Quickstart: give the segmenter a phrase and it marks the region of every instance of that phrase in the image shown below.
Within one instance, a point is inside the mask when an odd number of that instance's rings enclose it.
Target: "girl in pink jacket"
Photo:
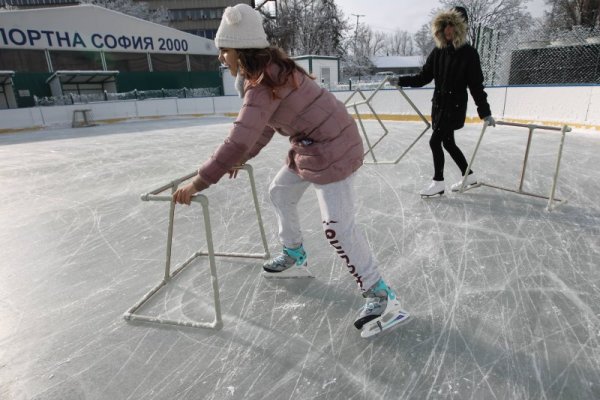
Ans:
[[[326,238],[340,256],[366,299],[366,303],[360,312],[354,324],[366,337],[408,320],[408,314],[401,310],[394,291],[385,284],[376,266],[376,260],[363,234],[355,224],[353,178],[363,162],[363,146],[355,121],[348,113],[344,105],[325,89],[319,87],[307,73],[279,49],[269,47],[260,14],[246,4],[239,4],[225,10],[215,41],[218,48],[220,62],[228,66],[231,74],[236,77],[236,85],[243,99],[243,105],[228,136],[211,157],[201,166],[195,180],[173,193],[174,201],[181,204],[189,204],[192,195],[209,187],[226,174],[234,175],[233,168],[256,156],[276,132],[289,137],[291,145],[286,162],[270,185],[269,193],[276,210],[279,228],[279,236],[283,249],[281,254],[263,265],[265,278],[312,277],[307,267],[307,256],[303,247],[297,205],[305,190],[312,184],[317,195]]]

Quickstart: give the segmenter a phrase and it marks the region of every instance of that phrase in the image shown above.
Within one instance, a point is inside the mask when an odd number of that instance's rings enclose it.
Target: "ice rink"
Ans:
[[[357,176],[358,218],[379,261],[379,268],[413,318],[404,326],[372,340],[362,339],[352,323],[363,301],[347,269],[324,238],[315,194],[310,188],[299,205],[310,265],[316,280],[268,281],[260,276],[261,260],[217,259],[224,327],[217,331],[124,321],[122,314],[163,278],[169,203],[142,202],[139,195],[195,170],[228,134],[232,117],[136,121],[77,129],[56,129],[0,135],[0,251],[0,400],[141,399],[387,399],[600,399],[600,133],[575,131],[567,135],[556,196],[569,202],[548,213],[545,200],[484,187],[423,201],[417,191],[432,178],[432,163],[426,135],[398,165],[364,165]],[[225,179],[205,192],[209,199],[215,246],[220,251],[262,251],[246,174],[234,180]],[[199,259],[156,295],[143,312],[165,318],[211,321],[213,306],[207,259]],[[487,132],[473,168],[482,180],[517,187],[528,130],[500,126]],[[287,152],[287,139],[279,136],[252,161],[271,254],[277,253],[276,223],[267,192],[268,184],[282,165]],[[548,196],[560,139],[559,132],[535,133],[524,188]],[[177,206],[173,259],[178,263],[205,246],[201,208]],[[396,158],[422,129],[417,123],[385,122],[391,132],[376,149],[381,158]],[[457,142],[469,159],[482,126],[470,125],[456,134]],[[447,186],[459,179],[458,168],[446,157]],[[366,124],[374,138],[380,133],[372,120]]]

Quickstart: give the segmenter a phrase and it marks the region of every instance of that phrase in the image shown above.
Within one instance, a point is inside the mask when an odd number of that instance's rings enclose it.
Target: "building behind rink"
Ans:
[[[72,94],[80,95],[93,94],[107,96],[111,93],[120,92],[207,88],[213,94],[222,94],[223,89],[217,61],[217,49],[211,40],[93,5],[5,11],[0,12],[0,108],[26,107],[35,105],[35,97],[39,98]]]

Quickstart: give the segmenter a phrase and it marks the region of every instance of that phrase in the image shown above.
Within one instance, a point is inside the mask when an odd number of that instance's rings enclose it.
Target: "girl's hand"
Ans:
[[[173,200],[175,203],[182,204],[190,205],[192,196],[198,191],[192,182],[191,182],[186,185],[182,187],[177,189],[177,190],[173,195]]]

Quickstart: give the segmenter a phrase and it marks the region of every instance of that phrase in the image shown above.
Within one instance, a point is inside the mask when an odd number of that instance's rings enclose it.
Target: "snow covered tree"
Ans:
[[[545,12],[545,21],[544,25],[551,29],[570,29],[575,26],[580,26],[591,29],[596,28],[600,28],[600,0],[546,0],[545,3],[552,8]]]
[[[265,18],[265,29],[270,40],[285,50],[291,55],[311,54],[318,55],[339,56],[344,54],[343,41],[344,33],[347,29],[348,25],[343,15],[333,0],[280,0],[277,4],[277,13],[275,18]]]
[[[532,0],[464,0],[460,1],[452,0],[439,0],[446,10],[454,6],[462,6],[467,10],[469,21],[469,37],[472,42],[476,38],[478,29],[481,27],[491,28],[501,37],[505,37],[520,29],[526,29],[534,23],[530,13],[526,9],[526,4]]]
[[[372,75],[375,68],[374,64],[369,57],[361,54],[357,55],[352,54],[343,59],[341,63],[343,74],[342,79],[358,76],[360,80],[361,75],[362,77]]]
[[[368,48],[369,46],[369,51],[370,55],[385,55],[386,45],[389,40],[388,36],[384,32],[378,31],[372,31],[370,34]]]
[[[382,35],[375,35],[368,25],[359,25],[355,27],[354,34],[348,36],[345,43],[347,51],[346,55],[342,60],[342,65],[345,77],[371,75],[374,69],[374,65],[370,57],[376,54],[377,49],[383,48],[383,39]]]
[[[347,46],[352,49],[351,53],[354,54],[367,57],[384,53],[383,52],[385,47],[386,37],[385,33],[377,31],[373,31],[368,25],[360,25],[355,31],[354,35],[348,38]]]
[[[409,56],[414,54],[415,50],[414,42],[413,37],[409,32],[397,30],[393,33],[385,36],[385,44],[384,49],[385,55],[394,56]]]
[[[425,59],[433,49],[435,47],[435,43],[432,37],[431,28],[430,24],[424,24],[415,35],[414,39],[416,48],[416,53],[420,54]]]

